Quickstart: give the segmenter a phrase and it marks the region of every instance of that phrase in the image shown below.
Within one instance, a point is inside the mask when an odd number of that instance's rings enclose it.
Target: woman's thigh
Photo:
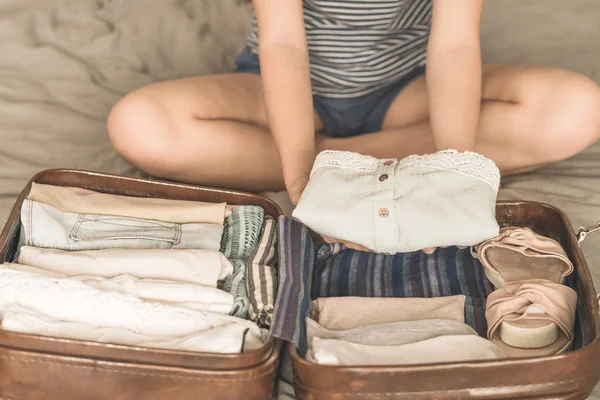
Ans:
[[[158,83],[136,90],[121,100],[110,113],[108,124],[109,134],[114,147],[121,156],[139,168],[154,176],[189,182],[211,185],[226,185],[231,188],[254,190],[279,187],[282,180],[279,165],[279,156],[269,129],[260,76],[247,73],[238,73],[191,78]],[[316,118],[315,129],[320,129],[320,120]],[[215,168],[215,166],[227,166],[227,168]]]
[[[476,150],[494,160],[506,174],[528,170],[572,156],[597,140],[600,135],[600,89],[597,84],[583,75],[553,67],[526,65],[484,65],[482,79],[482,104],[477,136]],[[385,118],[383,133],[387,133],[388,141],[394,141],[397,135],[402,142],[403,147],[417,153],[433,151],[431,138],[432,134],[429,122],[429,103],[425,78],[421,77],[408,85],[396,98]],[[423,141],[422,147],[414,147]],[[383,146],[390,146],[381,141]]]
[[[593,82],[580,74],[554,67],[534,65],[489,64],[483,66],[482,83],[482,102],[488,101],[503,102],[511,104],[524,104],[536,107],[557,99],[548,97],[551,94],[555,94],[560,90],[568,91],[573,88],[571,97],[581,97],[585,102],[589,94],[595,90]],[[429,120],[429,100],[425,75],[408,84],[391,105],[383,125],[384,129],[390,129],[402,127]]]
[[[120,136],[139,136],[135,133],[154,136],[194,134],[195,129],[187,129],[189,125],[204,121],[229,121],[248,124],[268,130],[269,126],[263,93],[261,77],[255,74],[243,73],[211,75],[157,83],[136,90],[124,97],[113,109],[109,117],[109,132],[113,141],[118,141]],[[319,117],[315,114],[315,131],[322,129]]]

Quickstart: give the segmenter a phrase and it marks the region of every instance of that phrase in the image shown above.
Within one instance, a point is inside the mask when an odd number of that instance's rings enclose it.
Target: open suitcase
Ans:
[[[549,357],[406,366],[391,366],[345,367],[318,365],[302,358],[294,345],[287,345],[293,368],[295,389],[299,399],[323,400],[364,399],[574,399],[585,399],[600,378],[600,350],[598,302],[590,273],[575,235],[565,214],[552,206],[531,202],[500,202],[497,207],[497,218],[501,226],[527,226],[539,233],[559,241],[575,265],[575,271],[567,282],[578,294],[576,325],[575,350],[562,355]],[[585,236],[586,231],[582,231],[580,239]]]
[[[271,398],[277,373],[282,342],[272,337],[261,349],[241,354],[218,354],[185,352],[97,343],[13,333],[0,330],[0,399],[21,400],[49,399],[66,400],[87,399],[174,399],[249,399],[262,400]],[[267,199],[251,194],[143,179],[122,177],[89,172],[66,170],[49,170],[32,177],[32,182],[60,186],[80,187],[100,192],[131,196],[214,202],[225,202],[232,205],[255,205],[263,207],[266,213],[276,218],[281,214],[280,208]],[[3,262],[12,261],[16,250],[20,228],[20,208],[30,188],[31,182],[23,191],[15,205],[0,236],[0,256]]]
[[[554,207],[530,202],[499,203],[497,216],[502,225],[528,226],[542,234],[559,240],[577,267],[568,284],[579,293],[577,324],[576,350],[560,356],[527,359],[456,363],[417,366],[365,367],[329,367],[316,365],[301,358],[293,346],[288,346],[295,375],[295,389],[300,399],[450,399],[461,398],[484,399],[583,399],[589,394],[599,378],[600,364],[598,303],[590,274],[574,234],[565,215]],[[268,399],[272,397],[282,345],[281,341],[273,338],[260,350],[239,355],[226,355],[172,351],[96,343],[19,334],[0,331],[0,398],[16,399]],[[53,170],[40,173],[33,178],[33,182],[62,186],[74,186],[110,193],[133,196],[221,202],[232,204],[262,206],[267,214],[277,217],[281,212],[276,205],[262,197],[238,192],[197,187],[188,185],[70,170]],[[0,236],[0,253],[3,261],[11,260],[16,250],[20,224],[19,213],[21,205],[29,190],[29,184],[20,196]]]

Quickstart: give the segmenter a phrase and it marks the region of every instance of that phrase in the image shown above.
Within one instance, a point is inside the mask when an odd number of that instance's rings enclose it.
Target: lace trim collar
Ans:
[[[387,161],[392,161],[397,164],[398,169],[413,166],[422,166],[460,173],[485,181],[497,192],[500,182],[500,171],[493,161],[478,153],[472,152],[459,152],[455,150],[446,150],[431,154],[423,155],[412,155],[401,160],[386,159],[382,160],[352,152],[325,150],[318,155],[312,169],[311,176],[317,169],[328,167],[349,169],[366,172],[374,172]]]

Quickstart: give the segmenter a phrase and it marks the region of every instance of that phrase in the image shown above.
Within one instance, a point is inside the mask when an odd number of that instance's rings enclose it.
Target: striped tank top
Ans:
[[[432,15],[432,0],[303,0],[304,16],[308,44],[313,94],[330,98],[352,98],[368,94],[398,81],[426,63],[426,50]],[[252,53],[258,54],[258,33],[256,17],[254,15],[247,46]]]

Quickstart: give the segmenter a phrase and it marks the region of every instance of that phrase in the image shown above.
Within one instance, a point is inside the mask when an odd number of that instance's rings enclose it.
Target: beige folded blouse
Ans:
[[[214,203],[154,198],[133,197],[101,193],[81,188],[47,185],[33,183],[27,199],[44,203],[64,212],[121,216],[176,223],[200,223],[223,224],[226,213],[226,203]]]
[[[466,299],[464,295],[458,295],[434,298],[375,298],[353,297],[342,297],[320,298],[312,302],[311,318],[318,322],[323,328],[336,330],[350,329],[368,325],[405,321],[412,321],[432,319],[443,319],[464,322],[464,308]]]
[[[412,321],[403,321],[363,326],[351,329],[337,330],[327,329],[323,327],[317,322],[310,318],[307,318],[307,338],[310,346],[313,338],[341,340],[348,342],[365,345],[378,346],[394,346],[412,343],[430,339],[441,336],[478,335],[476,331],[463,322],[451,320],[439,319],[432,319]]]

